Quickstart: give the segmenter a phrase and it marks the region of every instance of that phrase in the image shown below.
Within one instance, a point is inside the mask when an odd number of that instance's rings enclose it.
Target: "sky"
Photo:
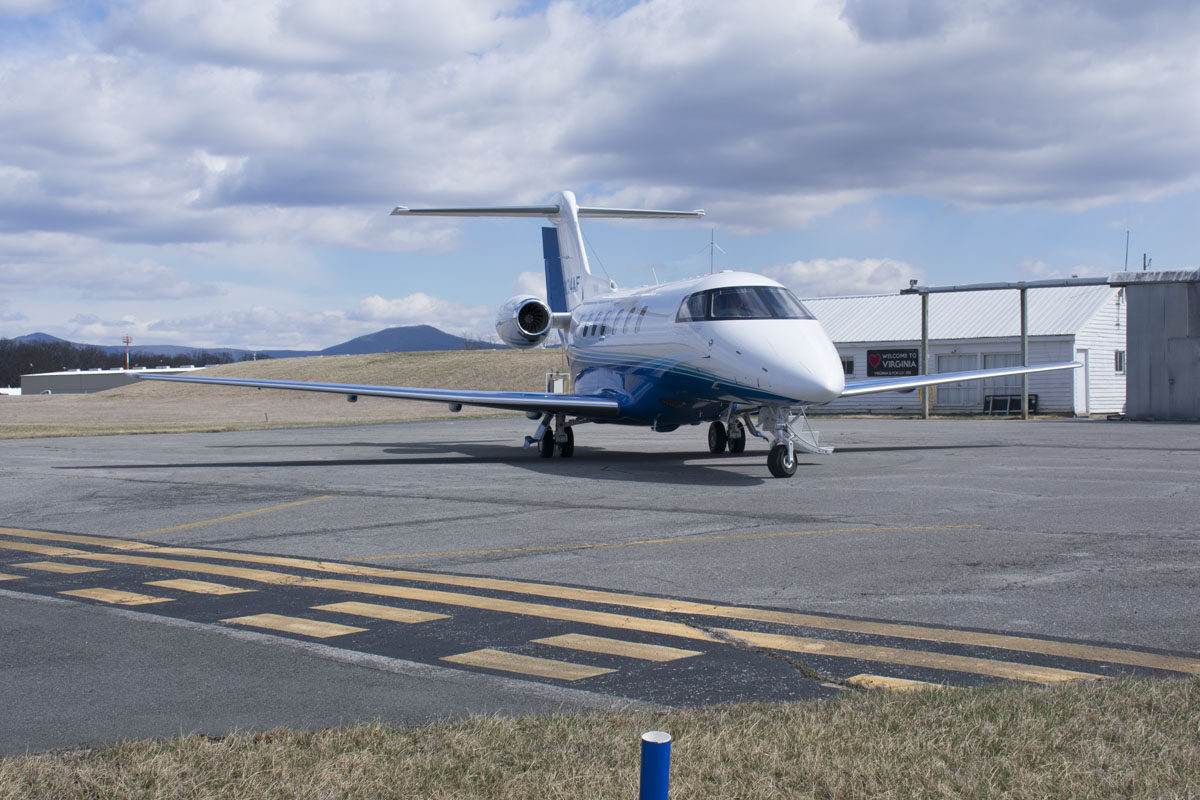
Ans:
[[[1101,275],[1124,268],[1200,268],[1200,5],[1191,0],[782,0],[528,2],[521,0],[0,0],[0,338],[40,331],[78,342],[112,345],[128,334],[136,344],[319,349],[384,327],[421,324],[473,335],[491,334],[496,307],[513,294],[544,292],[539,220],[471,220],[389,217],[392,206],[540,204],[567,188],[585,205],[707,210],[704,219],[583,223],[593,269],[628,287],[732,268],[761,272],[805,297],[896,292],[913,279],[931,285]]]

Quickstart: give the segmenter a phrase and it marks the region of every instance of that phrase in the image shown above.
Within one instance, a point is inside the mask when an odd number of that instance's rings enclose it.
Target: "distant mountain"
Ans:
[[[70,344],[70,342],[48,334],[40,332],[35,332],[24,336],[16,337],[12,340],[18,343],[35,343],[60,342]]]
[[[274,358],[302,357],[317,355],[343,355],[393,352],[436,351],[471,349],[497,349],[503,346],[456,336],[427,325],[388,328],[319,350],[262,350],[252,351],[238,348],[212,347],[203,348],[174,345],[135,345],[130,348],[132,353],[172,356],[198,354],[202,352],[219,353],[229,352],[235,360],[256,353]],[[78,347],[96,347],[109,355],[125,353],[122,345],[95,345],[71,342],[40,332],[12,338],[17,343],[60,342]]]
[[[320,351],[320,355],[350,355],[391,352],[434,351],[469,349],[495,349],[495,345],[470,340],[450,334],[428,325],[394,327],[367,334]]]

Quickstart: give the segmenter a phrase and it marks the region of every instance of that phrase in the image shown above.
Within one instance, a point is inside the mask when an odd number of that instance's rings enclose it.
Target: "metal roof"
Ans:
[[[834,342],[915,341],[921,339],[921,302],[918,295],[895,295],[804,298],[805,304],[819,320]],[[1012,290],[936,294],[929,297],[929,337],[934,340],[1015,337],[1020,335],[1020,317],[1019,292]],[[1105,302],[1110,302],[1119,289],[1101,285],[1032,289],[1028,291],[1028,323],[1030,336],[1072,335],[1078,332],[1095,314]]]

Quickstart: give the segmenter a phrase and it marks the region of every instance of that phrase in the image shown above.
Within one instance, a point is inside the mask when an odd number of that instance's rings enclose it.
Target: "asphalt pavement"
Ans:
[[[822,697],[863,685],[1043,683],[1111,676],[1200,674],[1199,430],[1197,426],[1084,420],[942,420],[816,419],[833,456],[803,456],[794,479],[770,478],[764,444],[751,441],[744,455],[710,455],[703,427],[667,434],[597,425],[577,427],[575,457],[544,459],[519,445],[533,424],[519,418],[219,433],[0,441],[0,675],[9,712],[0,717],[0,753],[184,734],[337,725],[376,719],[401,725],[477,714]]]

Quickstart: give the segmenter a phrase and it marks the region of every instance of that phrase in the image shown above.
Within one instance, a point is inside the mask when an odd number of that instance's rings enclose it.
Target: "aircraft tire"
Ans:
[[[538,444],[539,450],[539,455],[543,458],[549,458],[553,456],[555,447],[554,437],[550,430],[546,430]]]
[[[771,473],[774,477],[781,478],[792,477],[796,470],[797,464],[795,458],[788,460],[788,449],[786,444],[779,443],[773,446],[770,451],[768,458],[768,466]]]
[[[574,449],[574,437],[572,427],[566,426],[564,430],[566,437],[566,441],[557,444],[559,455],[564,458],[572,457]]]
[[[736,421],[729,427],[728,434],[728,451],[732,454],[738,454],[744,452],[746,445],[746,434],[745,427],[740,421]]]
[[[717,454],[725,452],[728,441],[725,425],[719,421],[715,421],[710,424],[708,432],[708,445],[710,453]]]

